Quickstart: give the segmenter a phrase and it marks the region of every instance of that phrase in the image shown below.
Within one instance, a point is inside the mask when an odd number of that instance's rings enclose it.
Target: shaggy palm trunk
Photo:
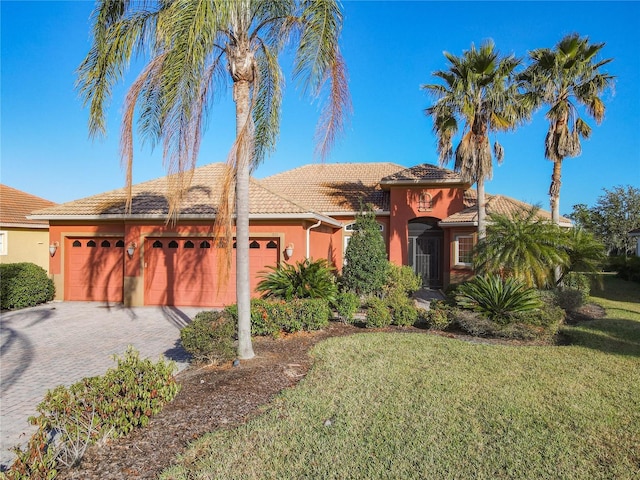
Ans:
[[[249,190],[251,143],[248,138],[249,131],[243,131],[250,114],[249,82],[245,80],[239,80],[234,83],[234,97],[236,109],[236,134],[239,142],[236,154],[236,281],[236,289],[238,313],[238,358],[243,359],[249,359],[255,356],[252,346],[251,337],[250,292],[249,239]]]
[[[479,240],[483,240],[486,236],[486,212],[485,197],[484,178],[478,178],[477,183],[477,198],[478,220],[478,236]]]
[[[562,160],[560,159],[555,161],[554,162],[553,172],[552,175],[552,179],[549,191],[550,199],[550,205],[552,220],[553,225],[559,225],[559,202],[560,198],[561,176],[561,172]]]

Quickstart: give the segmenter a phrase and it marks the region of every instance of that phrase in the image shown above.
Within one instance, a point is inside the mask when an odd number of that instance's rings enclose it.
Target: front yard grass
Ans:
[[[392,333],[368,333],[330,339],[314,348],[315,366],[298,386],[281,394],[257,417],[237,429],[216,431],[198,440],[162,475],[161,479],[258,478],[366,479],[370,478],[435,479],[451,478],[472,479],[516,478],[539,479],[640,479],[640,285],[607,277],[604,292],[593,292],[592,299],[607,308],[607,317],[563,329],[569,346],[521,347],[473,343],[432,335]]]

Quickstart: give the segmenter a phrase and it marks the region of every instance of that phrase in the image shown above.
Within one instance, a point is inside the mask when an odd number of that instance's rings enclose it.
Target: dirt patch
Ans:
[[[573,325],[586,321],[603,318],[606,316],[606,310],[601,306],[596,304],[590,303],[584,305],[575,311],[571,311],[567,313],[566,324]]]
[[[258,337],[253,340],[256,358],[236,366],[190,368],[177,376],[181,389],[177,397],[152,419],[148,427],[134,431],[130,436],[118,439],[103,445],[90,447],[78,468],[61,472],[58,478],[80,480],[133,479],[153,479],[175,459],[176,455],[182,452],[190,441],[194,440],[206,433],[221,428],[232,428],[241,424],[260,412],[261,408],[282,390],[293,386],[305,376],[313,361],[308,354],[309,350],[320,341],[332,337],[372,331],[390,331],[419,334],[434,334],[476,343],[511,345],[535,345],[535,343],[514,340],[479,338],[458,333],[433,331],[413,327],[407,328],[390,327],[383,329],[367,330],[333,321],[328,328],[322,331],[309,333],[303,332],[277,339]],[[587,305],[578,311],[581,318],[590,320],[604,316],[604,309],[596,305]]]

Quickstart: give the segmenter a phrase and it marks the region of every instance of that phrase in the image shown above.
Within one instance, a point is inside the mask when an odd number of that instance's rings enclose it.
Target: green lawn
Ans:
[[[213,432],[193,444],[161,478],[168,479],[252,478],[295,479],[362,479],[375,478],[410,479],[501,479],[640,479],[640,302],[640,285],[607,278],[605,292],[594,292],[593,299],[607,308],[608,318],[564,329],[573,345],[558,347],[516,347],[481,345],[432,335],[368,333],[327,340],[314,349],[315,365],[303,382],[279,396],[261,415],[240,428]]]

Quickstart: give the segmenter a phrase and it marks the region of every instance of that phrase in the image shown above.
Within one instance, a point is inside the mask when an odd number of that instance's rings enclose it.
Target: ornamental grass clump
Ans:
[[[500,323],[508,323],[508,314],[531,311],[541,307],[542,303],[536,290],[528,287],[521,281],[514,278],[503,279],[497,275],[490,275],[485,277],[480,276],[461,285],[457,290],[456,301],[459,307],[479,312],[494,321]]]
[[[289,264],[281,264],[276,267],[268,267],[271,272],[261,272],[262,279],[255,290],[262,293],[264,298],[279,299],[289,301],[295,298],[299,299],[308,298],[318,298],[331,302],[335,300],[338,291],[333,267],[324,259],[314,260],[306,259],[293,265]]]

